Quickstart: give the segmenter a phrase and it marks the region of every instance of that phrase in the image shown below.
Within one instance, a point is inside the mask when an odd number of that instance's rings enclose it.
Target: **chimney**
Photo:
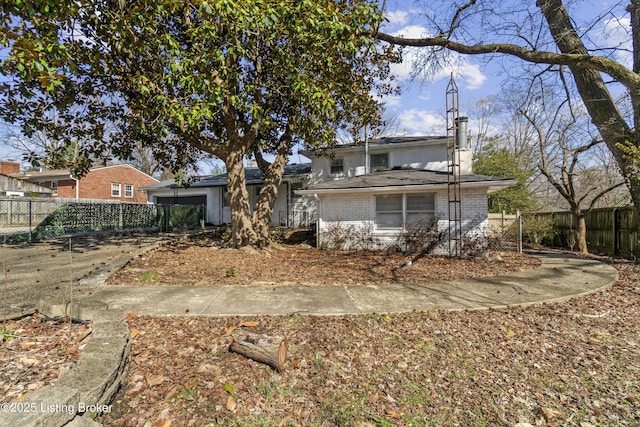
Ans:
[[[468,117],[463,116],[456,119],[457,131],[456,139],[457,145],[459,149],[468,149]]]
[[[10,161],[0,161],[0,174],[5,175],[13,174],[21,172],[20,171],[20,164],[16,162]]]

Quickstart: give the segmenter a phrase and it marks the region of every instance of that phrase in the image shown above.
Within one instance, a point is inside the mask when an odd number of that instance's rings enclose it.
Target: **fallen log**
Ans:
[[[285,340],[279,337],[271,337],[266,335],[254,334],[238,336],[230,345],[229,350],[258,362],[266,364],[270,366],[280,373],[284,371],[284,367],[287,357],[287,345]]]

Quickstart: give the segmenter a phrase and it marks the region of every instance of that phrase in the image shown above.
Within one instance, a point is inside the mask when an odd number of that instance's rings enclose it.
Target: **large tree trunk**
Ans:
[[[612,154],[626,179],[634,205],[640,208],[640,181],[638,177],[638,163],[621,150],[620,145],[626,141],[636,148],[640,146],[637,133],[632,131],[624,119],[598,71],[578,67],[570,66],[573,75],[580,95],[594,123]],[[568,14],[561,0],[538,0],[537,3],[546,19],[557,46],[562,53],[588,55],[588,51],[573,27]],[[639,89],[630,91],[636,121],[635,125],[637,130],[640,111],[640,94]],[[637,11],[637,6],[632,12],[632,17]],[[640,29],[633,27],[634,34]]]
[[[586,222],[584,214],[580,208],[576,209],[572,209],[571,211],[573,222],[574,229],[573,231],[576,243],[577,251],[583,254],[588,254],[588,249],[586,237]]]
[[[244,154],[242,150],[228,151],[225,159],[225,163],[227,170],[227,188],[231,213],[232,246],[236,248],[249,245],[255,244],[257,240],[257,236],[253,228],[251,220],[251,214],[249,202],[249,197],[246,186],[246,182],[245,169],[243,163],[243,156]]]
[[[258,246],[268,246],[270,242],[270,227],[271,219],[275,202],[278,196],[278,188],[281,184],[284,171],[288,158],[292,140],[290,129],[288,128],[280,139],[280,143],[275,160],[271,163],[266,162],[262,157],[260,150],[255,151],[256,159],[264,176],[264,182],[254,209],[252,220],[253,227],[256,233]]]

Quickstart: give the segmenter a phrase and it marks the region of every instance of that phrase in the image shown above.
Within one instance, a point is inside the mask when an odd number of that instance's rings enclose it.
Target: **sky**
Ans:
[[[487,70],[483,69],[480,62],[471,57],[458,56],[455,67],[450,67],[442,70],[428,80],[423,78],[414,78],[412,74],[413,66],[416,56],[415,48],[405,48],[403,55],[403,64],[393,64],[392,69],[400,84],[401,94],[397,96],[391,96],[384,99],[387,115],[396,118],[400,132],[409,135],[446,135],[446,89],[452,74],[458,88],[460,103],[459,108],[462,116],[471,104],[483,97],[496,93],[498,86]],[[390,0],[387,4],[387,22],[382,30],[393,35],[411,38],[419,38],[429,34],[427,30],[422,24],[423,19],[411,0]]]
[[[412,78],[412,66],[416,54],[409,49],[403,53],[404,60],[402,64],[394,65],[392,69],[400,81],[401,95],[384,98],[387,114],[396,118],[401,133],[408,135],[446,135],[446,87],[453,73],[459,94],[459,107],[460,115],[470,115],[469,129],[473,134],[474,126],[474,118],[470,112],[479,100],[490,95],[498,95],[504,82],[503,61],[486,61],[486,56],[467,56],[455,54],[454,66],[443,70],[428,80]],[[615,59],[631,67],[631,41],[628,33],[629,25],[629,15],[619,8],[626,2],[580,0],[570,12],[577,22],[587,22],[611,8],[603,22],[591,30],[589,39],[594,45],[626,47],[615,52]],[[393,35],[414,38],[430,35],[424,25],[425,19],[419,11],[420,5],[428,5],[431,1],[423,0],[387,0],[386,6],[388,22],[382,30]],[[516,67],[523,62],[514,59],[511,63]],[[483,40],[487,44],[493,40]]]

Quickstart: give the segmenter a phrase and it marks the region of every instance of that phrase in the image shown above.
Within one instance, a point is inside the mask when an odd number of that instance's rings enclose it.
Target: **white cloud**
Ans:
[[[462,78],[466,83],[466,88],[472,90],[481,88],[487,79],[487,78],[478,65],[469,61],[468,57],[458,54],[454,52],[450,52],[450,65],[443,68],[431,75],[425,80],[432,82],[450,78],[452,71],[456,78]],[[414,65],[420,61],[420,49],[426,48],[405,48],[403,52],[403,63],[391,65],[391,70],[401,82],[411,79],[414,75],[415,68]],[[428,30],[422,26],[414,25],[409,25],[396,32],[392,35],[408,38],[420,38],[429,36]]]
[[[486,75],[482,72],[477,64],[472,64],[467,62],[463,68],[458,70],[462,75],[462,76],[467,83],[467,89],[473,90],[474,89],[478,89],[483,86],[484,83],[487,79]]]
[[[611,18],[604,21],[603,27],[599,35],[603,41],[602,45],[610,46],[616,49],[614,55],[615,59],[627,67],[631,67],[633,62],[633,49],[631,36],[631,25],[629,16],[618,18]]]
[[[380,99],[383,99],[386,106],[389,107],[394,107],[401,106],[402,104],[402,97],[397,95],[387,95]]]
[[[445,119],[441,114],[423,110],[414,109],[403,111],[398,117],[400,129],[404,130],[409,135],[441,135],[446,134],[446,123]]]
[[[401,26],[406,24],[408,19],[408,12],[398,10],[386,13],[385,16],[389,21],[388,25],[393,26]]]

